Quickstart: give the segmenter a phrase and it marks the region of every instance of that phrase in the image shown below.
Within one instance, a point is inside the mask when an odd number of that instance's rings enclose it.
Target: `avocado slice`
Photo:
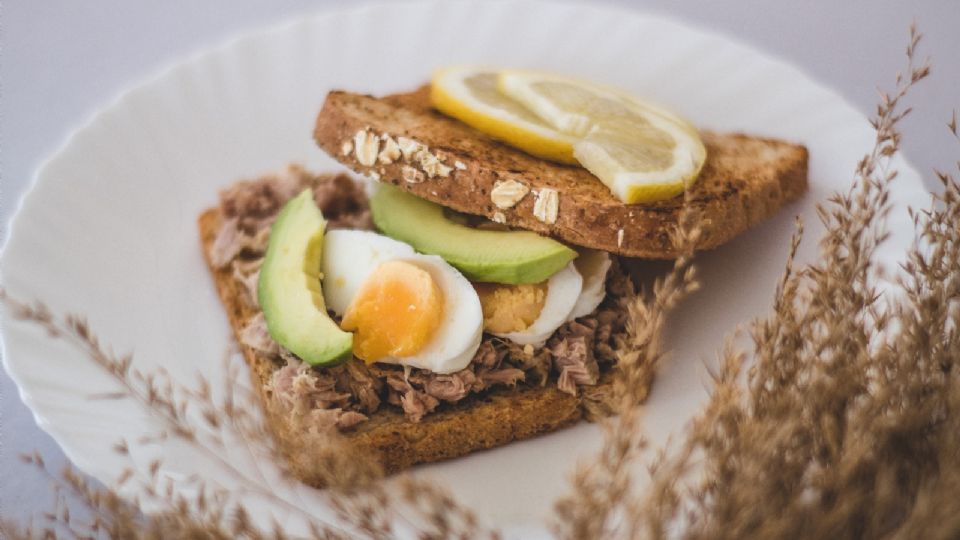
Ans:
[[[273,339],[309,364],[317,366],[333,365],[349,358],[352,350],[352,334],[344,331],[328,316],[321,287],[321,262],[324,233],[326,223],[314,200],[312,190],[306,189],[286,204],[272,226],[267,249],[258,280],[258,297],[266,322],[268,331]]]
[[[377,227],[388,236],[406,242],[422,253],[438,255],[460,271],[468,278],[475,281],[512,284],[535,283],[542,282],[564,267],[577,256],[576,251],[555,240],[527,231],[495,231],[478,229],[457,223],[446,217],[441,206],[419,198],[387,184],[381,184],[370,201],[373,219]]]

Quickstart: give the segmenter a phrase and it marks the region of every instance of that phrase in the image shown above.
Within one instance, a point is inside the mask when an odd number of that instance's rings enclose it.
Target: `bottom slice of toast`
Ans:
[[[388,474],[417,464],[433,462],[461,456],[477,450],[491,448],[556,430],[572,424],[585,417],[583,399],[560,391],[555,384],[533,386],[520,384],[513,388],[499,388],[470,396],[454,404],[445,403],[417,423],[407,419],[399,408],[385,404],[364,422],[342,434],[361,451],[372,452]],[[198,222],[204,255],[237,340],[242,329],[258,312],[243,302],[241,292],[229,269],[217,269],[211,259],[211,248],[220,227],[221,217],[219,209],[211,207],[201,215]],[[253,386],[257,389],[262,400],[269,399],[264,387],[278,366],[269,358],[259,354],[254,349],[240,345],[250,369]],[[591,391],[600,392],[611,385],[611,373],[606,373]],[[301,476],[301,480],[315,486],[316,480]]]

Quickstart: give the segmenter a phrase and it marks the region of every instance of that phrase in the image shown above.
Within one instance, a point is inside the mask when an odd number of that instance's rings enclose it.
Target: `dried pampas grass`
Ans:
[[[960,535],[960,186],[951,174],[937,173],[945,190],[934,198],[930,209],[913,213],[917,236],[896,289],[880,293],[872,255],[887,236],[883,217],[889,212],[889,185],[896,177],[889,160],[900,148],[899,123],[911,110],[901,106],[910,88],[929,74],[927,62],[916,64],[916,49],[921,36],[911,27],[907,70],[896,78],[896,90],[882,95],[872,124],[877,131],[875,147],[857,166],[855,182],[849,191],[835,196],[818,209],[827,234],[820,240],[820,259],[806,268],[793,268],[802,230],[799,226],[777,291],[773,313],[747,327],[753,350],[738,351],[731,345],[724,350],[709,403],[696,419],[679,449],[661,456],[650,469],[651,487],[643,493],[619,493],[616,499],[599,500],[599,507],[570,512],[570,507],[598,505],[587,486],[599,480],[629,476],[630,460],[614,461],[611,467],[608,454],[640,436],[640,427],[622,414],[598,459],[574,476],[572,495],[558,506],[558,531],[562,537],[685,538],[955,538]],[[948,126],[957,138],[955,114]],[[655,323],[647,333],[660,331]]]

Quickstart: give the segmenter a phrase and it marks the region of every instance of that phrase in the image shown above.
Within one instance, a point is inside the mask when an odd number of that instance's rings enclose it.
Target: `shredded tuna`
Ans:
[[[358,362],[349,362],[345,371],[349,376],[348,385],[352,393],[359,402],[360,409],[370,414],[379,408],[381,401],[379,396],[379,392],[383,386],[383,380],[374,377],[364,363]]]
[[[301,362],[300,358],[286,348],[281,346],[279,355],[280,359],[284,361],[288,364],[293,363],[299,364]]]
[[[252,348],[259,352],[269,355],[279,355],[279,346],[269,335],[262,311],[249,321],[240,334],[239,340],[242,344]]]
[[[483,340],[474,357],[471,364],[481,367],[493,368],[499,366],[507,350],[495,348],[491,340]]]
[[[254,235],[250,236],[244,247],[244,250],[252,254],[262,255],[266,252],[269,240],[270,229],[266,227],[258,229]]]
[[[293,381],[299,370],[299,364],[291,362],[275,371],[265,386],[265,390],[270,394],[275,402],[283,408],[296,409],[298,404],[302,401],[301,397],[297,395],[293,388]]]
[[[508,352],[503,361],[511,366],[522,370],[525,374],[525,383],[542,386],[549,380],[552,368],[552,354],[548,348],[535,349],[531,351],[525,347],[520,346],[511,342],[507,342]]]
[[[261,255],[266,251],[269,235],[269,228],[262,228],[250,233],[240,230],[238,218],[230,218],[223,222],[211,248],[211,259],[215,268],[225,268],[242,253],[250,255]]]
[[[414,422],[418,422],[427,414],[433,411],[439,403],[438,399],[421,391],[416,390],[411,387],[401,395],[401,405],[407,417]]]
[[[336,390],[330,389],[331,390],[318,391],[313,394],[313,405],[318,408],[343,407],[348,405],[352,396],[350,393],[344,392],[337,392]]]
[[[222,222],[221,226],[213,243],[210,252],[210,257],[213,263],[216,268],[225,268],[239,254],[242,249],[242,235],[238,228],[238,222],[237,218],[231,218]]]
[[[524,381],[526,376],[525,371],[515,368],[502,368],[489,371],[479,371],[479,377],[485,388],[499,385],[510,386],[514,386],[520,381]]]
[[[553,339],[554,344],[551,348],[554,358],[554,368],[560,372],[558,380],[558,389],[576,396],[578,385],[595,385],[599,377],[599,367],[594,357],[593,352],[595,329],[595,320],[588,324],[581,322],[573,321],[562,328],[557,332]]]
[[[625,327],[627,320],[627,316],[625,306],[618,306],[618,309],[608,309],[599,311],[597,315],[598,325],[595,340],[597,344],[595,351],[596,356],[605,363],[612,363],[616,362],[616,354],[613,346]]]
[[[401,408],[409,420],[417,422],[437,408],[441,402],[454,403],[474,393],[520,384],[543,385],[554,379],[560,390],[577,396],[579,390],[584,403],[590,410],[603,411],[609,398],[606,388],[593,386],[599,381],[600,366],[616,362],[615,343],[622,334],[626,319],[625,297],[633,293],[632,284],[615,263],[608,274],[607,287],[608,297],[594,313],[563,325],[542,348],[525,347],[486,335],[470,364],[458,373],[443,375],[417,369],[406,372],[400,366],[375,364],[368,366],[357,359],[332,368],[312,368],[270,338],[261,312],[241,331],[240,342],[259,353],[287,364],[275,371],[265,386],[276,404],[299,416],[309,415],[314,425],[349,429],[366,420],[385,403]],[[299,167],[291,167],[284,173],[258,181],[242,182],[221,193],[221,210],[226,219],[212,247],[211,258],[218,267],[230,268],[250,307],[257,307],[257,280],[272,223],[283,204],[306,187],[313,188],[315,200],[332,228],[373,228],[364,188],[346,175],[312,175]]]
[[[353,411],[343,411],[336,421],[336,426],[340,429],[344,430],[352,428],[368,419],[367,415]]]
[[[328,430],[334,427],[341,430],[347,430],[369,419],[366,415],[353,411],[345,411],[339,408],[330,409],[318,408],[310,411],[311,425],[318,431]]]
[[[351,394],[337,391],[335,387],[335,379],[328,373],[311,369],[309,365],[298,361],[291,361],[285,366],[276,371],[267,384],[268,390],[272,393],[274,400],[282,406],[294,410],[326,409],[343,407],[347,406],[351,398]]]
[[[388,386],[393,390],[401,393],[405,391],[409,388],[410,384],[404,377],[402,371],[396,370],[390,370],[385,379]]]
[[[576,396],[578,385],[595,385],[598,378],[598,367],[595,361],[591,363],[584,362],[580,357],[560,357],[557,359],[560,372],[557,384],[558,388],[564,392]]]
[[[447,375],[439,375],[429,378],[425,385],[425,389],[426,393],[440,400],[450,402],[458,402],[469,394],[473,385],[477,381],[477,377],[471,369],[465,369],[458,372]]]
[[[232,267],[233,269],[232,278],[241,286],[242,298],[247,305],[255,308],[259,306],[258,297],[258,290],[259,271],[263,260],[261,257],[247,261],[241,260],[234,260]]]
[[[358,213],[345,214],[330,221],[328,226],[332,229],[348,229],[371,230],[374,228],[371,214],[368,210]]]
[[[402,396],[402,392],[398,391],[392,387],[388,387],[387,391],[387,395],[386,402],[391,405],[398,407],[402,407],[402,402],[401,398]]]
[[[309,396],[315,406],[322,408],[345,407],[350,403],[352,396],[348,389],[340,386],[338,372],[333,370],[319,370],[311,369],[306,363],[301,363],[301,372],[311,376],[302,378],[303,386],[297,390],[297,379],[294,380],[295,390]]]
[[[319,177],[314,184],[314,197],[318,206],[329,221],[332,228],[354,228],[371,229],[372,225],[367,197],[362,187],[345,174],[332,175],[334,176]]]
[[[220,193],[222,212],[229,218],[237,218],[239,229],[244,232],[255,234],[256,231],[266,227],[276,216],[282,204],[294,196],[311,182],[313,176],[299,166],[293,165],[278,174],[253,181],[238,182]]]

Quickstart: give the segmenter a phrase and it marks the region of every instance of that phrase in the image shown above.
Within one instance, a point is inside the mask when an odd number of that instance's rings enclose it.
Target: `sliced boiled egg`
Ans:
[[[540,315],[545,304],[548,287],[546,281],[539,283],[510,285],[493,283],[473,283],[479,296],[484,316],[484,330],[490,333],[508,333],[523,330],[531,326]]]
[[[413,248],[407,244],[369,231],[351,230],[330,230],[325,233],[322,267],[322,287],[326,306],[338,315],[342,316],[362,285],[376,268],[391,260],[414,257],[416,254]]]
[[[538,347],[542,346],[546,341],[567,319],[576,304],[582,289],[583,279],[572,262],[561,270],[550,277],[546,282],[546,292],[542,308],[534,321],[523,330],[508,332],[502,332],[490,331],[494,335],[507,339],[521,345],[529,344]]]
[[[425,369],[441,374],[459,371],[469,363],[479,346],[482,334],[483,316],[479,298],[468,280],[440,257],[417,254],[409,245],[369,231],[347,230],[333,230],[326,232],[322,268],[323,290],[327,307],[342,318],[341,327],[354,333],[354,355],[368,362],[384,362]]]
[[[405,357],[418,353],[435,334],[443,317],[443,296],[438,285],[428,270],[420,267],[412,261],[394,260],[381,264],[363,284],[347,308],[342,319],[341,328],[354,333],[353,354],[359,358],[372,363],[385,357]]]
[[[544,282],[536,284],[510,285],[483,283],[475,283],[474,287],[479,294],[484,316],[484,331],[522,345],[542,346],[563,323],[593,313],[606,296],[606,278],[612,262],[608,253],[600,251],[584,249],[574,261]]]

